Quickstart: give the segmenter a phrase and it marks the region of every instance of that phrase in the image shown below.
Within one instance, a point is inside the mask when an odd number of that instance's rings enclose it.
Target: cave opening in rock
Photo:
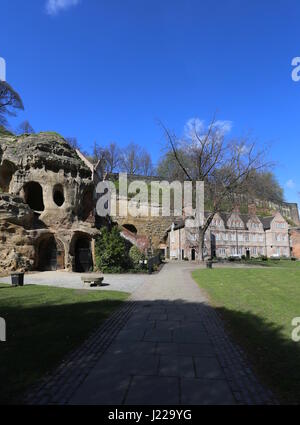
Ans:
[[[32,209],[35,211],[44,211],[45,207],[44,208],[43,195],[43,190],[40,184],[36,182],[30,182],[24,185],[24,197],[25,201],[30,207]]]
[[[37,269],[41,271],[53,271],[57,270],[64,269],[65,258],[65,254],[63,245],[61,241],[56,239],[53,235],[47,235],[39,242],[37,252]]]
[[[53,199],[56,205],[60,207],[64,204],[65,201],[64,192],[63,186],[60,184],[58,184],[54,186],[53,193]]]
[[[0,188],[2,192],[9,192],[9,186],[13,175],[15,170],[15,168],[13,164],[6,160],[5,159],[0,167]]]
[[[75,236],[73,241],[71,245],[75,255],[75,259],[74,270],[76,272],[87,272],[92,271],[93,267],[93,263],[90,238],[84,234],[80,234]]]

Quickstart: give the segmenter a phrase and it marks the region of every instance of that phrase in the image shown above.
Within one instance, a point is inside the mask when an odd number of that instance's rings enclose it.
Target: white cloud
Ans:
[[[46,12],[50,15],[55,15],[59,13],[60,11],[65,10],[73,6],[75,6],[79,4],[80,0],[47,0],[46,7]]]
[[[216,121],[214,126],[220,130],[223,134],[225,134],[231,131],[233,124],[233,122],[228,120],[220,120]]]
[[[184,127],[184,135],[187,137],[191,137],[195,132],[196,131],[198,135],[202,134],[205,128],[204,123],[204,121],[199,119],[200,118],[190,118],[186,123]]]
[[[285,186],[290,189],[296,188],[294,187],[296,186],[295,183],[292,179],[290,179],[286,182]]]
[[[196,117],[197,118],[190,118],[186,123],[184,127],[184,135],[185,137],[193,139],[195,135],[195,131],[199,137],[201,137],[205,135],[208,129],[208,128],[205,124],[204,120],[202,120]],[[225,134],[231,131],[233,124],[233,122],[228,120],[218,120],[214,123],[214,127],[217,131],[220,136]]]

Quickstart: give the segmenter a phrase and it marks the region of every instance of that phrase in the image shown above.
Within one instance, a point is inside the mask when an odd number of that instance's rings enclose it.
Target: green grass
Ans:
[[[274,391],[283,403],[300,403],[300,342],[293,342],[291,338],[292,327],[291,322],[294,317],[300,317],[300,268],[294,264],[287,268],[233,269],[229,268],[206,270],[198,270],[192,273],[194,278],[201,288],[205,290],[214,306],[224,319],[226,327],[240,345],[244,348],[261,379]]]
[[[128,293],[112,291],[96,291],[78,290],[29,285],[22,287],[13,287],[0,283],[0,316],[6,320],[7,334],[7,342],[0,342],[0,404],[21,402],[22,395],[26,390],[47,372],[57,366],[64,356],[83,342],[95,328],[115,310],[119,307],[124,300],[128,297]]]

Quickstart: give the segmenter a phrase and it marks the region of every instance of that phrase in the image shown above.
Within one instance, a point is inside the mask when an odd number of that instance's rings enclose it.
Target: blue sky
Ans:
[[[163,145],[162,133],[157,124],[157,118],[180,134],[189,119],[195,117],[208,121],[217,109],[218,119],[233,121],[231,136],[252,133],[261,145],[271,145],[270,157],[277,162],[276,174],[285,191],[287,201],[299,201],[300,181],[299,152],[300,121],[299,117],[300,97],[300,82],[291,81],[292,59],[300,54],[300,0],[50,0],[0,0],[1,19],[0,34],[0,56],[7,61],[7,80],[22,96],[26,109],[12,124],[28,119],[36,131],[54,130],[65,136],[76,136],[84,149],[90,148],[95,140],[104,145],[113,140],[124,146],[133,140],[151,151],[155,163],[158,159]]]

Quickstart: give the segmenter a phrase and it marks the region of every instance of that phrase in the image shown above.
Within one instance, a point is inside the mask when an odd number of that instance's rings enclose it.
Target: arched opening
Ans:
[[[65,201],[64,192],[63,186],[60,184],[58,184],[54,186],[53,191],[53,199],[56,205],[60,207],[64,204]]]
[[[36,263],[37,265],[37,269],[41,271],[51,271],[60,270],[65,268],[65,252],[63,244],[60,240],[56,240],[54,236],[49,234],[42,237],[37,246],[37,259]]]
[[[196,253],[195,249],[192,249],[191,252],[191,259],[193,262],[196,258]]]
[[[44,211],[43,192],[42,188],[40,184],[36,182],[30,182],[26,184],[25,184],[23,190],[24,188],[24,198],[25,202],[29,205],[32,210],[37,211]]]
[[[135,226],[131,224],[124,224],[123,227],[132,233],[137,234],[137,230]]]
[[[75,235],[75,239],[72,245],[74,252],[75,259],[74,266],[74,271],[83,273],[92,271],[93,267],[93,262],[91,248],[91,242],[89,236],[83,234]]]
[[[0,187],[3,192],[9,192],[9,187],[12,177],[14,173],[15,169],[14,165],[10,162],[6,160],[5,159],[0,167]]]

